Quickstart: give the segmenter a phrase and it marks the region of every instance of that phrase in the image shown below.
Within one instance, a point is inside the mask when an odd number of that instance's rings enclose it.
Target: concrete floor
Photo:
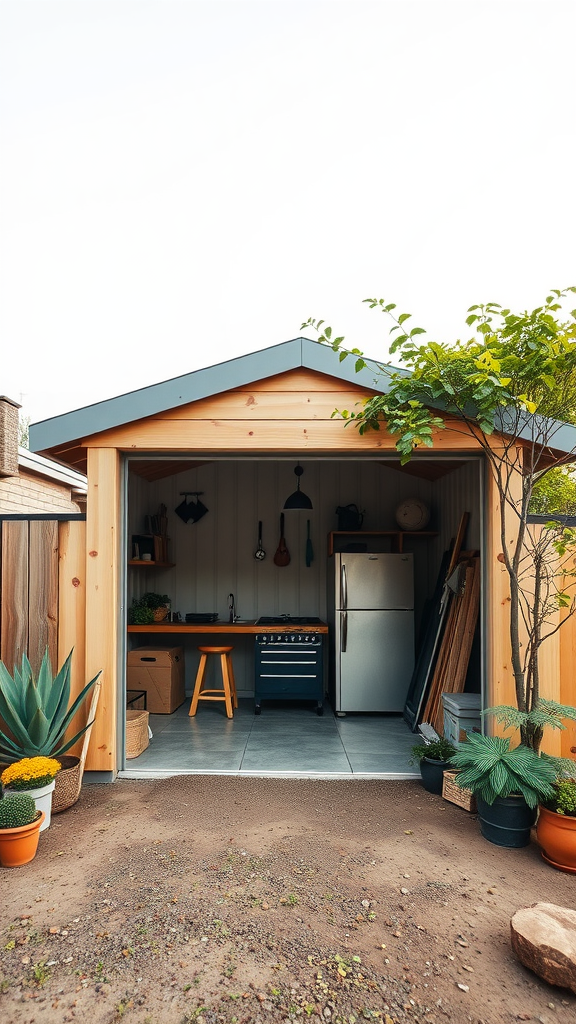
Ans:
[[[419,741],[399,715],[349,715],[342,718],[334,716],[329,705],[325,704],[323,717],[316,714],[314,705],[295,702],[263,702],[261,715],[255,716],[253,699],[241,699],[232,719],[227,719],[223,704],[201,703],[194,719],[188,716],[190,698],[189,694],[185,703],[171,715],[150,715],[151,740],[147,749],[137,757],[126,761],[126,768],[119,776],[126,778],[149,778],[191,773],[324,778],[378,778],[397,779],[420,778],[419,768],[409,763],[411,747]]]

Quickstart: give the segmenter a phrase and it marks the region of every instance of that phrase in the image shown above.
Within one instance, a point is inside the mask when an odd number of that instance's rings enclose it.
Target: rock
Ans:
[[[511,940],[513,949],[521,962],[548,983],[567,988],[576,994],[576,911],[547,903],[538,903],[531,907],[517,911],[511,919]]]

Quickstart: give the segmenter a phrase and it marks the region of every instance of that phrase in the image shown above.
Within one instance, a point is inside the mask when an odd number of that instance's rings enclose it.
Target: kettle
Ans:
[[[336,513],[338,517],[338,531],[360,531],[363,521],[363,514],[354,503],[346,506],[340,506],[336,508]]]

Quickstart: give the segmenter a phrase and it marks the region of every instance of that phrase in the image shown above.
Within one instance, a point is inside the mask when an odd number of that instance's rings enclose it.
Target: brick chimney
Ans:
[[[0,477],[18,475],[18,457],[19,435],[18,411],[22,406],[8,398],[0,395]]]

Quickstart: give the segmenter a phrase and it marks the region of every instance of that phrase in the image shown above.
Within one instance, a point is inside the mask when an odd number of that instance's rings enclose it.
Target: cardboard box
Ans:
[[[477,804],[475,795],[468,789],[464,789],[457,785],[455,778],[458,773],[454,770],[445,770],[443,774],[443,784],[442,795],[444,799],[457,805],[472,813],[477,813]]]
[[[147,695],[146,706],[149,713],[156,714],[170,714],[185,702],[184,652],[182,647],[170,647],[160,648],[156,645],[139,647],[127,653],[127,688],[131,690],[145,690]]]

